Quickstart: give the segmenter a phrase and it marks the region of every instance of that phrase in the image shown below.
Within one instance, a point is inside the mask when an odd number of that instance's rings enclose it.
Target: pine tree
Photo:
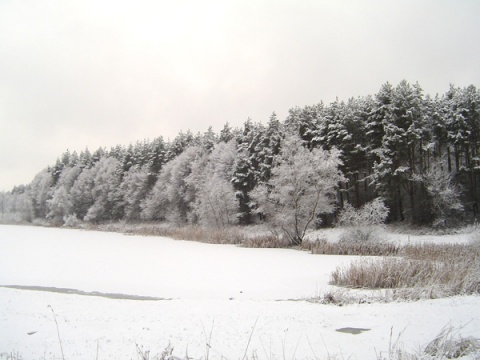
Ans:
[[[305,143],[307,147],[311,149],[320,145],[321,141],[318,137],[318,129],[319,125],[318,120],[322,115],[324,111],[324,107],[323,103],[319,103],[312,106],[305,106],[304,108],[296,107],[289,110],[289,114],[285,121],[285,132],[298,135]]]
[[[251,215],[250,198],[249,193],[256,186],[257,182],[258,167],[260,162],[257,156],[256,149],[258,150],[257,145],[261,137],[259,134],[265,129],[261,124],[253,124],[252,120],[248,118],[244,125],[244,129],[241,135],[237,136],[237,156],[236,167],[231,181],[236,192],[236,196],[239,203],[239,222],[242,224],[249,224],[251,221]]]

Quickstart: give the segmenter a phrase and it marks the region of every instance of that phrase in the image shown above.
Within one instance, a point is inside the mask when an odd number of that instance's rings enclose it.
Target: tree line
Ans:
[[[385,82],[376,94],[350,99],[346,101],[337,100],[328,105],[322,103],[290,109],[287,117],[280,121],[274,112],[265,124],[248,119],[241,128],[233,128],[227,123],[218,134],[210,128],[204,133],[181,132],[170,142],[160,137],[110,149],[101,148],[92,153],[87,149],[79,153],[66,151],[55,163],[37,174],[31,183],[0,193],[0,220],[5,222],[45,220],[54,225],[73,224],[79,221],[95,222],[116,221],[169,221],[176,224],[196,224],[219,227],[275,219],[289,227],[300,226],[292,235],[292,241],[302,231],[297,214],[308,220],[307,226],[329,225],[335,222],[336,214],[347,205],[358,209],[371,201],[381,199],[389,210],[387,222],[403,221],[415,225],[453,226],[458,222],[470,222],[476,220],[478,209],[480,162],[480,92],[472,85],[462,88],[451,85],[445,94],[433,97],[424,94],[419,84],[411,84],[403,80],[397,86]]]

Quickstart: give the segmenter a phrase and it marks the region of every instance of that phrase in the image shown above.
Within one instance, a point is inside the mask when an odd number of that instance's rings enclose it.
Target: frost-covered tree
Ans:
[[[187,177],[192,173],[192,165],[198,157],[202,155],[202,149],[196,146],[187,148],[178,156],[165,165],[159,175],[156,183],[148,195],[142,206],[142,217],[147,220],[159,220],[166,219],[174,223],[181,224],[187,223],[190,212],[195,199],[195,192],[193,187],[186,182]]]
[[[237,146],[236,165],[232,181],[240,207],[239,220],[241,224],[248,224],[251,220],[250,193],[257,183],[258,166],[260,162],[257,156],[256,149],[258,149],[257,145],[260,139],[259,134],[264,131],[264,127],[260,124],[255,124],[249,119],[245,122],[243,132],[237,138]]]
[[[207,131],[202,134],[200,142],[203,149],[207,151],[211,151],[217,142],[218,141],[218,137],[213,130],[214,129],[210,126]]]
[[[323,114],[319,119],[318,129],[315,133],[315,143],[321,144],[324,149],[328,150],[335,147],[342,152],[342,160],[343,164],[341,169],[346,178],[345,184],[341,184],[340,199],[340,204],[350,201],[350,193],[353,193],[353,201],[356,207],[359,207],[362,199],[360,187],[361,182],[364,182],[368,172],[366,169],[368,165],[367,150],[368,145],[366,131],[366,121],[368,109],[368,102],[364,99],[350,99],[348,103],[336,101],[324,110]],[[367,193],[362,198],[368,198]],[[363,191],[367,192],[368,188]]]
[[[445,163],[441,161],[437,161],[431,166],[429,170],[422,175],[418,180],[422,182],[428,192],[429,202],[428,208],[431,210],[432,220],[432,225],[439,227],[444,227],[453,223],[458,217],[459,213],[464,209],[460,199],[460,192],[453,182],[451,174],[445,171]]]
[[[273,113],[270,117],[268,124],[262,131],[258,133],[258,141],[257,141],[254,149],[256,156],[255,156],[257,165],[255,174],[257,182],[265,182],[270,179],[273,162],[274,157],[279,154],[282,139],[283,137],[283,131],[282,126],[275,113]]]
[[[64,223],[64,219],[70,214],[71,214],[72,204],[70,196],[64,186],[60,186],[55,192],[52,198],[48,202],[49,207],[49,211],[47,215],[47,219],[54,225],[61,225]]]
[[[480,186],[478,185],[480,181],[480,91],[475,86],[471,85],[462,89],[451,86],[444,99],[446,120],[447,136],[452,149],[452,155],[455,172],[455,180],[461,182],[465,189],[465,194],[469,200],[465,202],[468,208],[477,208],[480,195]]]
[[[94,203],[88,210],[84,218],[85,221],[90,221],[95,222],[107,220],[119,220],[123,215],[123,211],[120,188],[121,178],[122,163],[118,160],[112,157],[103,157],[95,166],[95,175],[93,179],[92,196]]]
[[[13,191],[0,193],[0,221],[7,223],[14,223],[31,222],[33,219],[33,208],[30,196],[27,191],[27,187],[21,184],[21,186],[14,187]]]
[[[52,198],[47,201],[48,205],[48,211],[46,218],[52,223],[56,225],[62,225],[66,217],[72,213],[72,204],[70,192],[72,187],[82,170],[81,165],[76,165],[72,167],[69,166],[64,168],[57,182]]]
[[[28,195],[31,200],[33,208],[33,218],[45,218],[48,212],[48,208],[47,201],[51,198],[53,191],[53,178],[50,171],[47,168],[36,175],[32,182],[30,184],[28,191]]]
[[[79,154],[64,152],[53,165],[40,173],[25,189],[3,194],[3,209],[28,209],[22,217],[43,218],[60,224],[64,216],[76,214],[82,220],[89,212],[89,220],[98,221],[125,218],[134,221],[140,212],[145,219],[173,219],[180,222],[218,223],[216,214],[202,210],[202,205],[226,197],[231,201],[228,183],[232,184],[239,207],[238,220],[242,225],[253,221],[251,191],[262,182],[268,190],[267,194],[276,194],[271,183],[276,160],[281,163],[279,153],[284,133],[296,134],[301,139],[303,147],[309,150],[320,148],[326,151],[336,148],[341,152],[339,168],[345,179],[339,183],[338,200],[340,208],[349,203],[357,210],[373,199],[381,197],[389,208],[389,221],[407,220],[421,224],[430,223],[432,218],[450,218],[453,213],[472,219],[477,216],[480,191],[480,92],[474,85],[459,89],[452,85],[445,95],[432,98],[423,95],[419,85],[402,81],[397,85],[383,84],[377,94],[345,101],[337,100],[327,106],[320,102],[316,105],[292,108],[283,122],[273,114],[266,125],[248,120],[242,128],[232,129],[227,123],[218,135],[211,129],[194,135],[189,131],[181,132],[171,141],[166,142],[160,137],[151,142],[147,140],[134,142],[129,146],[118,145],[108,152],[102,147],[91,154],[87,148]],[[105,184],[97,181],[106,158],[113,158],[122,165]],[[199,147],[186,157],[181,157],[187,148]],[[229,210],[223,213],[237,213]]]
[[[223,142],[227,143],[228,142],[234,138],[234,132],[228,122],[224,125],[224,126],[222,130],[220,132],[218,139],[219,142]]]
[[[174,139],[167,147],[166,156],[167,162],[173,159],[179,155],[185,150],[189,147],[199,144],[195,144],[195,139],[193,135],[190,130],[186,132],[180,131],[178,135]]]
[[[93,204],[95,200],[93,194],[94,180],[96,173],[96,167],[90,168],[85,168],[78,177],[70,190],[70,197],[72,205],[71,209],[71,213],[77,215],[78,219],[83,219],[86,215],[89,209]]]
[[[232,184],[217,175],[215,175],[207,178],[197,193],[197,200],[194,206],[195,212],[198,218],[198,222],[203,225],[210,226],[214,226],[220,228],[224,228],[237,222],[238,212],[238,204]]]
[[[157,137],[150,143],[148,157],[148,161],[149,169],[148,167],[149,188],[153,187],[159,173],[166,161],[166,144],[163,137]]]
[[[428,141],[423,130],[425,126],[423,114],[423,98],[422,91],[418,84],[412,85],[403,80],[398,86],[393,89],[387,86],[382,87],[381,92],[376,96],[379,108],[376,113],[384,116],[382,120],[383,132],[380,148],[376,150],[377,158],[373,167],[375,184],[380,195],[385,198],[391,210],[391,214],[394,220],[403,220],[407,218],[413,223],[419,222],[420,218],[418,211],[418,205],[416,201],[419,192],[418,185],[414,180],[415,175],[424,172],[422,160],[422,143]],[[388,105],[382,105],[381,100],[388,101]]]
[[[233,140],[227,143],[219,142],[209,155],[205,152],[203,156],[198,158],[192,166],[192,172],[186,180],[187,184],[195,190],[195,196],[196,200],[192,208],[192,212],[191,221],[198,221],[201,225],[213,226],[224,228],[237,222],[239,205],[231,180],[236,167],[236,142]]]
[[[121,197],[123,198],[124,216],[125,220],[139,220],[141,217],[141,206],[142,202],[146,197],[149,190],[149,177],[148,166],[144,166],[140,168],[136,166],[130,168],[128,172],[124,176],[120,188]]]
[[[304,141],[307,148],[317,147],[319,144],[317,135],[318,129],[318,120],[322,115],[324,111],[324,103],[319,103],[312,106],[306,106],[302,108],[296,107],[289,110],[289,114],[285,121],[285,129],[288,133],[297,134]]]
[[[332,213],[335,209],[336,191],[338,183],[344,179],[339,169],[341,163],[339,150],[333,149],[329,152],[319,148],[310,150],[303,146],[303,141],[296,135],[290,135],[285,138],[280,154],[275,157],[271,180],[257,187],[251,194],[252,199],[257,207],[257,212],[264,214],[268,222],[274,226],[280,228],[293,245],[300,245],[307,231],[318,219],[319,215]]]

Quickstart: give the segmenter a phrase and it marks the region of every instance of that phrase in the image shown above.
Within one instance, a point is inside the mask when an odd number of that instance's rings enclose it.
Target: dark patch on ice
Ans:
[[[348,327],[344,328],[336,329],[337,332],[347,333],[355,335],[360,334],[363,332],[368,331],[371,329],[357,328]]]
[[[96,291],[90,292],[75,289],[63,288],[36,286],[10,285],[0,285],[0,287],[7,288],[22,290],[39,291],[58,293],[65,294],[69,294],[85,296],[91,296],[102,297],[112,299],[129,300],[150,301],[171,300],[171,299],[146,296],[124,294],[114,293],[105,293]]]

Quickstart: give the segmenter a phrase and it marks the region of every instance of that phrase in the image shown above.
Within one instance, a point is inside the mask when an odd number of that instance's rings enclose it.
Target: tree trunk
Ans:
[[[354,177],[354,184],[355,194],[356,208],[359,208],[360,206],[360,198],[359,181],[359,176],[358,172],[353,175]]]

